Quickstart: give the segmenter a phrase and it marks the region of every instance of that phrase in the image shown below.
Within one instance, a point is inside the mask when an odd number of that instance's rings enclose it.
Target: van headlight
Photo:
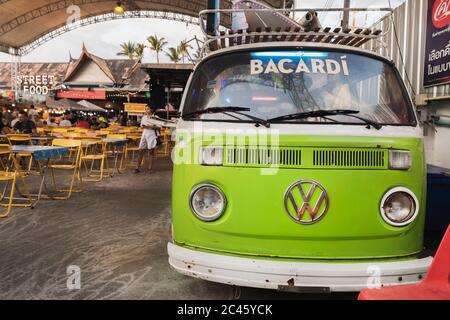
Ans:
[[[393,150],[389,150],[389,169],[400,170],[406,170],[410,169],[411,165],[412,164],[410,151]]]
[[[217,187],[213,185],[209,184],[203,184],[194,188],[191,194],[190,203],[191,209],[196,216],[200,219],[204,221],[212,221],[216,220],[221,217],[225,210],[226,204],[226,199],[222,191]]]
[[[413,192],[406,188],[401,187],[397,187],[390,190],[385,194],[381,202],[380,211],[381,209],[381,214],[384,220],[391,225],[396,226],[404,226],[409,224],[414,221],[417,216],[419,210],[419,206],[418,201],[416,197]]]
[[[199,160],[200,164],[205,165],[218,166],[222,166],[223,164],[223,148],[219,147],[201,147],[200,149],[199,156]]]

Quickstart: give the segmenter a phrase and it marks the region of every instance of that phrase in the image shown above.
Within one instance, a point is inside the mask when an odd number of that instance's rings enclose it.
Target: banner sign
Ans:
[[[89,100],[105,100],[106,98],[106,91],[90,91],[74,90],[70,90],[68,91],[61,91],[56,94],[57,98],[63,99],[64,98],[68,99]]]
[[[423,85],[426,87],[440,85],[450,83],[450,0],[428,0],[427,23],[426,43],[425,52],[424,79]]]
[[[148,104],[130,103],[126,103],[124,104],[125,108],[125,112],[131,114],[135,115],[138,114],[140,115],[145,114],[145,109],[147,105]]]
[[[37,95],[47,95],[55,83],[56,76],[52,75],[43,75],[40,74],[36,75],[21,75],[17,77],[17,83],[20,87],[24,94]]]

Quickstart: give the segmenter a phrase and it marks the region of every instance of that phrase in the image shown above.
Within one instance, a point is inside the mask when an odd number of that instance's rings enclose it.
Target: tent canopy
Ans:
[[[75,111],[96,112],[106,112],[106,110],[91,103],[85,100],[78,102],[78,103],[74,101],[67,99],[56,100],[50,97],[46,97],[46,104],[49,109],[54,109],[71,110]]]
[[[117,0],[88,0],[78,1],[56,0],[0,0],[0,50],[6,51],[10,48],[19,49],[31,43],[56,30],[66,26],[76,18],[77,12],[77,8],[73,7],[73,3],[80,8],[80,20],[105,14],[111,14],[117,4]],[[200,11],[206,8],[207,0],[179,0],[175,1],[157,0],[131,0],[121,2],[127,11],[149,11],[168,12],[190,16],[197,17]],[[265,0],[264,2],[276,7],[281,7],[283,4],[283,0]],[[226,0],[220,0],[221,8],[230,8],[230,1]],[[228,22],[222,21],[225,25]]]
[[[73,110],[78,110],[78,108],[82,108],[80,105],[73,101],[66,99],[56,100],[48,96],[46,98],[46,104],[49,109],[54,109]]]
[[[103,108],[102,108],[88,101],[84,100],[81,101],[77,103],[77,104],[83,107],[85,107],[85,109],[81,111],[101,112],[106,112],[108,111]]]

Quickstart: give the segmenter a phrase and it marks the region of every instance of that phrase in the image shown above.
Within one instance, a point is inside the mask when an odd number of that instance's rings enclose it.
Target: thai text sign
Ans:
[[[75,90],[71,90],[67,91],[63,91],[57,92],[57,98],[75,99],[82,100],[105,100],[106,98],[106,91],[103,90],[99,91],[76,90]]]
[[[450,81],[450,0],[428,0],[427,23],[427,28],[425,54],[424,79],[424,87],[439,85],[449,83]]]
[[[145,109],[147,105],[148,104],[130,103],[126,103],[124,104],[125,108],[125,112],[129,113],[130,114],[143,114],[146,112]]]

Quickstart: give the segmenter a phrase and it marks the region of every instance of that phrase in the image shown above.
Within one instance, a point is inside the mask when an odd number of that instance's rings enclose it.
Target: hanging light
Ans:
[[[123,2],[119,1],[118,0],[116,8],[114,9],[114,13],[117,15],[124,15],[125,11],[124,6],[123,8],[122,3]]]

